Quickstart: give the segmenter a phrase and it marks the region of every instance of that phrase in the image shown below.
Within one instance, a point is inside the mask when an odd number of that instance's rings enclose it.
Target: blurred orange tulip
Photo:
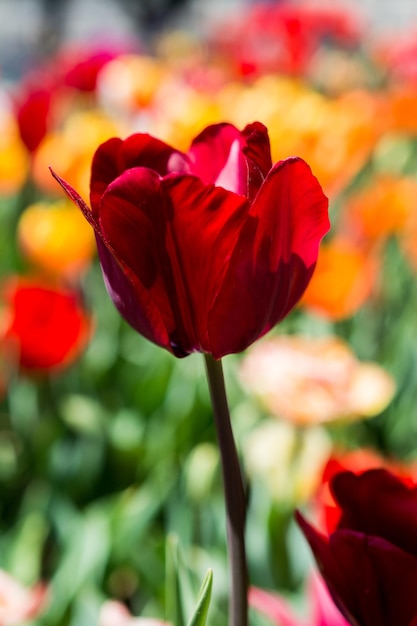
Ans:
[[[11,111],[6,104],[0,101],[0,195],[11,195],[19,191],[26,179],[29,169],[29,155],[20,137],[16,120]]]
[[[228,85],[218,93],[218,101],[223,110],[223,117],[231,118],[237,126],[241,126],[251,119],[260,119],[267,125],[270,137],[273,162],[289,156],[298,155],[306,160],[319,180],[326,194],[331,197],[340,193],[353,177],[368,160],[377,141],[385,127],[384,121],[379,114],[379,100],[366,91],[357,91],[335,98],[330,98],[297,81],[276,76],[267,75],[261,77],[248,86],[236,83]]]
[[[417,104],[417,85],[413,83],[407,84],[397,85],[388,90],[384,95],[384,103],[386,110],[386,114],[387,126],[390,130],[415,135],[417,132],[417,118],[416,114]]]
[[[322,245],[319,254],[317,265],[311,281],[301,301],[306,308],[331,320],[340,320],[352,316],[366,301],[371,295],[376,282],[378,266],[377,259],[367,253],[362,249],[348,240],[337,236],[330,242]]]
[[[411,178],[377,175],[367,187],[350,196],[343,207],[344,225],[344,230],[350,229],[357,238],[370,242],[401,232],[405,227],[412,210],[417,208],[417,181]]]
[[[52,275],[75,278],[87,268],[96,251],[94,234],[86,222],[81,213],[73,204],[65,201],[58,201],[52,204],[42,203],[36,203],[26,208],[19,219],[17,234],[20,246],[24,254],[34,265]]]
[[[79,190],[81,194],[88,196],[91,162],[98,145],[113,136],[118,136],[122,133],[120,127],[110,118],[101,111],[89,110],[74,112],[68,116],[62,129],[46,135],[40,144],[34,156],[33,165],[33,178],[42,191],[47,193],[58,194],[59,188],[48,170],[52,163],[58,172],[73,186]]]

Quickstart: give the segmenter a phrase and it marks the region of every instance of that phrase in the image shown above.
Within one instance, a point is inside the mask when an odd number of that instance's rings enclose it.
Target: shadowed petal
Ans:
[[[249,208],[247,199],[218,187],[203,185],[198,178],[191,176],[174,176],[163,180],[163,186],[170,198],[172,213],[169,223],[169,235],[166,244],[173,266],[177,287],[183,285],[177,294],[181,302],[189,300],[191,315],[190,323],[196,328],[199,339],[199,349],[205,352],[212,351],[207,331],[207,316],[225,274]],[[246,321],[241,315],[240,324],[245,325]]]
[[[329,539],[321,535],[298,514],[297,519],[311,547],[323,576],[336,603],[351,624],[362,626],[409,626],[417,613],[417,596],[415,592],[417,581],[417,559],[384,539],[344,529],[333,533]]]
[[[105,244],[101,238],[97,237],[97,247],[105,285],[111,299],[122,316],[135,330],[154,343],[174,353],[163,319],[159,310],[155,305],[149,293],[143,286],[130,269],[119,260],[114,252]]]
[[[412,488],[406,485],[387,471],[381,470],[367,471],[359,477],[350,472],[344,472],[335,476],[332,485],[332,490],[336,499],[342,508],[343,512],[338,528],[348,528],[384,538],[417,557],[417,487]]]
[[[103,197],[100,207],[100,224],[103,234],[124,264],[147,292],[160,313],[173,345],[180,346],[184,353],[207,349],[206,325],[207,309],[213,298],[239,234],[249,204],[245,199],[215,187],[203,185],[200,180],[192,176],[172,176],[161,180],[156,173],[144,168],[136,168],[126,172],[110,185]]]
[[[303,293],[310,279],[315,266],[320,240],[328,230],[327,201],[316,178],[312,175],[309,166],[301,159],[292,158],[277,164],[270,172],[253,203],[230,262],[227,273],[209,316],[209,333],[212,352],[217,358],[229,352],[219,351],[223,336],[229,337],[231,345],[239,346],[239,351],[244,349],[278,322],[291,310]],[[245,326],[238,322],[242,311],[245,311]]]

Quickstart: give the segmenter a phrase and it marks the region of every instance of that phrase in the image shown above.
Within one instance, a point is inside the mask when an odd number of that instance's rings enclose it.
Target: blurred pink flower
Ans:
[[[47,587],[41,583],[36,584],[33,588],[26,588],[4,571],[0,570],[0,626],[22,625],[24,621],[32,619],[38,616],[45,606],[47,593]]]
[[[99,626],[171,626],[169,623],[155,618],[145,617],[135,617],[131,615],[126,607],[120,602],[112,600],[107,600],[102,606],[99,618]]]
[[[316,338],[299,335],[274,337],[258,343],[249,350],[243,359],[240,370],[240,377],[247,390],[255,395],[270,413],[297,425],[308,425],[331,422],[338,420],[351,420],[373,416],[381,412],[390,402],[395,392],[395,381],[383,368],[372,362],[362,362],[357,359],[349,345],[336,336],[325,336]]]
[[[308,599],[308,615],[302,617],[296,614],[288,601],[277,595],[254,587],[250,589],[249,596],[249,602],[251,606],[269,618],[272,622],[278,626],[350,626],[336,607],[321,577],[315,571],[309,577],[307,589]]]

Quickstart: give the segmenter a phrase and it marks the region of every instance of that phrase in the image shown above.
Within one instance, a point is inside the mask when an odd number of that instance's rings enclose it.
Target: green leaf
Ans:
[[[211,597],[212,588],[213,574],[211,569],[209,569],[201,587],[197,601],[197,605],[193,615],[188,623],[188,626],[205,626],[207,618]]]
[[[177,626],[185,626],[182,592],[180,580],[182,565],[180,563],[178,538],[172,534],[168,534],[166,541],[166,549],[167,553],[166,566],[166,598],[167,614],[171,622]]]

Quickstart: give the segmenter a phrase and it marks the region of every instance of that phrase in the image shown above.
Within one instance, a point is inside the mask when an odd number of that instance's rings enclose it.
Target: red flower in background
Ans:
[[[83,308],[76,293],[67,289],[50,286],[38,281],[21,278],[8,280],[3,290],[3,299],[0,326],[1,324],[0,340],[7,356],[16,360],[20,367],[27,370],[51,370],[64,367],[74,361],[86,345],[91,333],[91,320]]]
[[[235,59],[244,74],[255,73],[282,72],[294,75],[304,74],[309,68],[310,62],[322,43],[333,42],[340,46],[350,48],[359,45],[361,34],[361,26],[355,14],[339,7],[295,6],[289,3],[259,2],[242,16],[236,16],[223,27],[217,29],[215,43],[228,57]]]
[[[97,49],[93,48],[71,47],[62,50],[53,61],[44,65],[29,75],[21,85],[14,97],[14,107],[20,135],[29,152],[34,152],[48,132],[57,124],[57,118],[65,118],[65,110],[70,104],[69,93],[71,89],[81,92],[92,93],[95,89],[98,76],[103,67],[117,56],[122,51],[108,47]]]
[[[406,485],[413,486],[417,485],[417,463],[404,464],[381,457],[378,453],[369,448],[361,448],[345,452],[335,452],[328,460],[324,468],[320,486],[313,505],[317,510],[319,526],[329,534],[335,530],[342,515],[342,509],[333,496],[331,488],[333,477],[339,473],[349,471],[359,475],[371,469],[385,469],[390,471]]]
[[[21,138],[29,152],[34,152],[38,147],[44,137],[47,133],[51,125],[51,117],[54,94],[54,87],[42,76],[32,79],[23,85],[15,100],[15,113]]]
[[[240,132],[231,124],[218,124],[207,128],[194,140],[188,153],[184,154],[147,134],[135,134],[124,141],[114,138],[101,145],[93,160],[91,182],[91,210],[74,190],[63,180],[55,176],[67,193],[81,209],[95,231],[101,264],[108,292],[122,315],[139,333],[178,356],[184,356],[195,351],[210,353],[216,358],[243,350],[288,314],[304,292],[314,269],[320,240],[328,229],[327,200],[308,165],[300,158],[289,158],[272,166],[267,129],[255,122]]]
[[[331,480],[332,493],[342,510],[342,515],[334,532],[328,537],[317,531],[298,512],[297,519],[308,541],[334,601],[350,624],[358,626],[416,626],[417,622],[417,487],[410,487],[386,470],[379,469],[368,471],[358,476],[350,472],[339,473]]]
[[[90,48],[83,46],[72,46],[61,51],[56,60],[56,64],[63,84],[79,91],[90,93],[95,91],[98,76],[100,72],[107,63],[113,60],[121,53],[121,49],[111,46]]]

